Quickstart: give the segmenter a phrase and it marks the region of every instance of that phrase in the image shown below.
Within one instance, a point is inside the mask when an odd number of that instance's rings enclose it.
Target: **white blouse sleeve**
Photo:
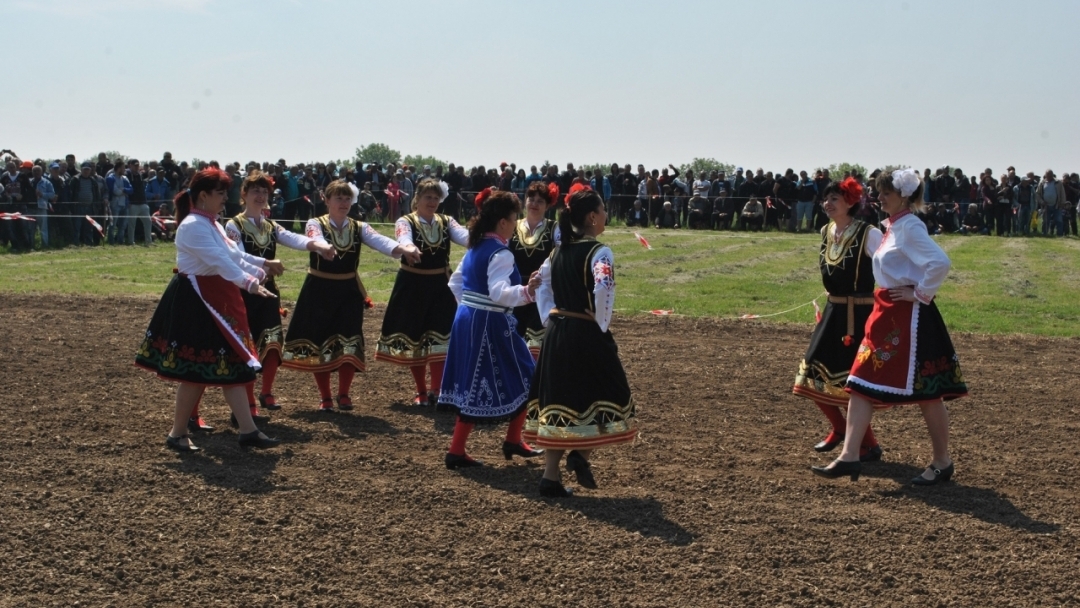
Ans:
[[[553,231],[552,239],[555,246],[561,245],[561,229],[558,224],[556,224]]]
[[[225,228],[226,234],[229,239],[238,245],[242,243],[242,235],[240,231],[236,226],[235,222],[232,221],[228,221]]]
[[[277,242],[289,248],[302,251],[307,249],[307,245],[315,239],[287,230],[279,224],[275,224],[275,230]],[[321,237],[321,229],[319,232]]]
[[[923,269],[923,275],[914,289],[916,299],[925,304],[930,304],[948,274],[951,264],[950,259],[935,241],[931,239],[924,224],[920,220],[917,224],[910,221],[901,232],[902,241],[896,245],[916,267]]]
[[[325,244],[327,242],[323,234],[322,228],[317,219],[312,218],[308,220],[305,226],[305,235],[313,241]]]
[[[409,222],[405,217],[400,217],[395,223],[395,238],[397,243],[406,246],[414,244],[412,236],[412,229]]]
[[[555,307],[551,285],[551,279],[550,256],[542,264],[539,271],[541,280],[540,286],[536,289],[535,298],[541,322],[545,326],[547,325],[550,311]]]
[[[459,264],[449,279],[448,286],[453,294],[457,302],[460,303],[463,292],[463,275],[461,271],[463,265]]]
[[[877,227],[871,226],[867,231],[865,240],[864,241],[864,250],[867,256],[873,256],[874,252],[879,248],[883,239],[883,234]],[[823,228],[823,234],[825,229],[827,228]]]
[[[222,227],[220,223],[214,221],[214,229],[221,235],[229,250],[229,254],[240,267],[246,272],[253,275],[260,281],[266,279],[266,274],[263,268],[266,259],[247,253],[240,244],[231,240],[225,228]]]
[[[594,254],[591,262],[594,276],[594,286],[593,290],[595,306],[595,318],[602,332],[607,332],[612,318],[615,293],[615,284],[613,268],[613,252],[606,246],[602,246]]]
[[[262,269],[256,268],[257,274],[246,272],[241,264],[234,260],[234,255],[230,248],[236,248],[230,241],[221,239],[219,234],[215,234],[217,229],[200,220],[188,224],[182,235],[178,231],[176,247],[196,259],[211,272],[249,292],[255,290],[264,276]]]
[[[455,219],[451,218],[449,220],[449,233],[451,241],[456,244],[467,247],[469,234],[468,230],[460,225]]]
[[[401,258],[400,254],[394,256],[394,250],[399,246],[400,240],[396,241],[380,234],[368,224],[365,222],[359,222],[360,226],[362,243],[387,256],[396,259]],[[411,237],[406,244],[412,245]]]
[[[529,294],[527,285],[515,284],[511,282],[511,274],[515,267],[514,255],[507,249],[502,249],[493,254],[488,264],[488,273],[487,281],[489,298],[494,302],[502,306],[513,308],[530,303],[534,300]]]

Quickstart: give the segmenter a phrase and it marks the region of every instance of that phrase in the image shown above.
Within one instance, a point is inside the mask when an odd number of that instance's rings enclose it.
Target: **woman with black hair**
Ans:
[[[559,230],[554,220],[546,219],[545,215],[558,199],[559,192],[556,184],[546,184],[536,180],[527,190],[525,204],[525,217],[519,220],[509,241],[508,246],[514,257],[515,263],[523,280],[528,280],[540,267],[557,245],[560,238]],[[514,308],[514,315],[517,321],[517,332],[525,339],[534,358],[538,357],[544,333],[544,329],[537,306],[534,301]]]
[[[231,179],[224,171],[211,168],[195,173],[185,190],[175,197],[178,226],[176,234],[177,264],[176,273],[162,297],[152,318],[136,357],[135,365],[156,373],[162,379],[178,382],[173,427],[166,439],[166,446],[181,453],[199,451],[188,436],[188,418],[207,387],[220,386],[239,427],[239,445],[262,448],[275,446],[280,442],[261,433],[253,421],[244,386],[255,381],[256,373],[261,367],[248,325],[245,305],[240,289],[267,298],[275,295],[261,284],[271,275],[279,275],[284,271],[281,262],[247,254],[230,239],[216,219],[224,208]]]
[[[950,479],[955,471],[949,451],[949,414],[943,402],[967,396],[967,389],[958,359],[942,317],[935,304],[935,295],[947,276],[951,263],[944,251],[929,237],[925,224],[911,212],[921,210],[923,185],[914,170],[904,169],[880,175],[876,181],[883,210],[889,215],[886,232],[872,257],[874,279],[879,286],[874,293],[874,306],[866,324],[865,334],[848,376],[845,389],[850,395],[843,451],[837,459],[825,467],[811,467],[815,474],[830,478],[849,476],[854,482],[862,471],[858,451],[875,409],[910,404],[920,405],[933,447],[933,456],[929,466],[910,482],[915,485],[933,485]]]
[[[846,423],[843,413],[847,409],[848,397],[845,387],[849,371],[864,335],[865,323],[872,309],[874,281],[871,256],[881,243],[882,235],[878,229],[854,217],[863,193],[863,187],[854,179],[849,177],[842,182],[831,182],[823,191],[823,208],[831,220],[821,231],[819,267],[828,298],[821,320],[816,326],[807,351],[800,365],[793,389],[794,394],[812,400],[833,426],[826,438],[814,446],[815,451],[828,453],[844,442]],[[867,428],[860,449],[860,461],[880,461],[882,451],[871,429]]]
[[[452,326],[438,404],[457,411],[458,415],[450,448],[445,457],[445,466],[450,469],[479,466],[483,463],[466,455],[467,439],[475,424],[493,424],[508,420],[510,424],[502,448],[503,456],[510,461],[513,456],[532,457],[542,454],[525,443],[522,437],[526,414],[525,409],[534,368],[533,358],[524,340],[515,330],[514,308],[533,302],[539,276],[534,274],[524,286],[507,243],[516,229],[520,203],[514,194],[502,191],[493,193],[489,188],[476,198],[479,213],[469,224],[468,250],[448,283],[459,305]]]
[[[545,471],[539,489],[541,496],[556,497],[569,496],[571,492],[562,485],[559,468],[563,454],[568,449],[566,465],[585,488],[596,488],[588,457],[594,448],[629,442],[637,436],[632,424],[635,409],[626,375],[618,356],[616,344],[608,328],[612,317],[615,288],[612,250],[595,240],[604,231],[607,214],[600,196],[585,185],[576,185],[571,188],[559,217],[562,242],[541,267],[536,299],[541,318],[547,328],[529,395],[527,424],[536,430],[536,446],[545,449]]]

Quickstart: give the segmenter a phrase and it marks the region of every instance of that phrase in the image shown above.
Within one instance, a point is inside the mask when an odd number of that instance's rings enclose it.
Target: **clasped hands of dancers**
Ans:
[[[474,425],[510,422],[501,450],[505,458],[546,456],[539,492],[545,496],[568,496],[572,492],[561,483],[562,456],[582,487],[597,487],[588,458],[593,448],[633,441],[635,407],[609,326],[615,299],[614,255],[596,240],[607,222],[603,200],[587,186],[577,185],[561,200],[556,186],[535,183],[526,192],[525,213],[515,194],[487,189],[476,197],[478,213],[467,229],[436,210],[447,194],[447,185],[427,178],[417,185],[412,212],[397,220],[393,240],[348,215],[359,192],[341,179],[326,188],[328,215],[307,221],[304,236],[292,233],[263,215],[273,183],[258,170],[241,185],[245,211],[222,227],[217,221],[230,181],[228,174],[209,168],[196,174],[177,198],[177,272],[155,310],[135,363],[178,385],[173,426],[165,443],[179,452],[197,451],[189,433],[210,429],[198,415],[198,404],[207,385],[222,387],[242,446],[265,448],[279,444],[255,427],[266,420],[257,408],[279,409],[271,389],[279,366],[312,372],[320,395],[319,411],[352,410],[349,390],[356,370],[364,371],[363,311],[372,306],[357,271],[361,244],[402,261],[387,308],[375,359],[409,367],[417,386],[413,404],[457,412],[457,420],[445,463],[449,470],[482,466],[464,450]],[[880,460],[882,452],[869,426],[873,409],[911,403],[920,404],[935,448],[932,463],[913,483],[927,485],[948,479],[954,470],[948,452],[948,415],[942,401],[967,395],[958,360],[932,298],[948,272],[949,260],[910,211],[920,198],[922,185],[915,173],[905,170],[877,179],[883,209],[890,213],[886,234],[851,217],[863,190],[854,180],[832,185],[823,193],[830,223],[822,232],[820,267],[830,297],[797,376],[793,393],[812,399],[833,424],[832,433],[814,449],[828,452],[843,443],[842,455],[827,467],[812,467],[815,475],[858,478],[863,461]],[[284,270],[276,258],[276,244],[311,252],[308,272],[286,333],[274,278]],[[468,247],[460,265],[450,274],[450,243]],[[560,205],[558,225],[544,217],[552,205]],[[253,385],[259,370],[263,376],[257,404]],[[338,371],[338,392],[331,395],[331,372]]]

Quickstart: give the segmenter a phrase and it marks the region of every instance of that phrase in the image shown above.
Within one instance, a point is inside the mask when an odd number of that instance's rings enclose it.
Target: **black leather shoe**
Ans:
[[[543,450],[530,449],[523,444],[515,444],[504,441],[502,445],[502,452],[506,460],[510,461],[514,455],[515,455],[525,458],[530,458],[540,456],[544,454]]]
[[[200,451],[200,448],[191,443],[189,434],[178,437],[167,435],[166,442],[167,447],[180,453],[191,453]],[[188,442],[187,444],[181,443],[181,440],[187,438]]]
[[[447,469],[454,470],[461,468],[479,467],[484,465],[482,461],[475,460],[466,455],[456,455],[447,453],[444,460]]]
[[[437,393],[433,391],[429,391],[427,394],[427,403],[426,405],[430,407],[434,407],[438,405]]]
[[[860,462],[876,462],[882,460],[883,451],[881,447],[878,445],[872,447],[864,454],[860,455]]]
[[[260,431],[258,430],[248,433],[239,434],[238,439],[240,447],[269,448],[275,447],[281,443],[279,439],[260,436]]]
[[[354,407],[350,397],[347,395],[339,395],[336,397],[336,401],[338,409],[342,411],[350,411],[354,409]]]
[[[824,440],[813,446],[813,449],[818,452],[828,452],[833,450],[844,442],[845,436],[842,434],[829,433],[831,434]],[[828,438],[832,437],[831,442]]]
[[[852,482],[857,481],[861,473],[861,469],[862,463],[858,461],[848,462],[838,460],[825,467],[812,466],[811,469],[814,474],[823,477],[833,479],[845,476],[850,476]]]
[[[215,427],[208,425],[199,417],[189,418],[187,425],[189,432],[213,432]]]
[[[929,480],[921,475],[916,477],[911,480],[911,484],[918,486],[931,486],[941,482],[950,480],[954,472],[954,464],[952,463],[943,469],[934,468],[932,464],[928,468],[935,476]]]
[[[575,474],[577,482],[582,486],[589,489],[595,489],[598,487],[593,476],[589,462],[575,450],[569,452],[566,458],[566,467],[568,471]]]
[[[261,408],[273,411],[282,409],[281,407],[276,401],[274,395],[270,394],[260,394],[258,397],[259,403]]]
[[[252,416],[253,422],[257,425],[263,425],[270,422],[270,416],[258,415],[253,414]],[[230,425],[234,428],[239,428],[238,420],[236,419],[235,414],[230,414]]]
[[[571,497],[573,493],[571,489],[564,487],[560,482],[542,478],[539,485],[539,492],[542,497]]]

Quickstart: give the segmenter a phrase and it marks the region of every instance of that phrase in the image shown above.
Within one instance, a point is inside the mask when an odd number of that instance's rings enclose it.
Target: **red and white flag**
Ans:
[[[103,228],[101,225],[88,215],[84,217],[99,233],[102,237],[106,236],[104,234]]]
[[[20,220],[36,222],[36,219],[31,217],[25,216],[18,212],[14,213],[0,213],[0,220]]]
[[[656,309],[649,311],[651,315],[658,316],[669,316],[673,314],[675,310],[671,309],[671,310]]]
[[[642,246],[649,250],[653,249],[647,240],[639,233],[635,231],[634,235]]]

